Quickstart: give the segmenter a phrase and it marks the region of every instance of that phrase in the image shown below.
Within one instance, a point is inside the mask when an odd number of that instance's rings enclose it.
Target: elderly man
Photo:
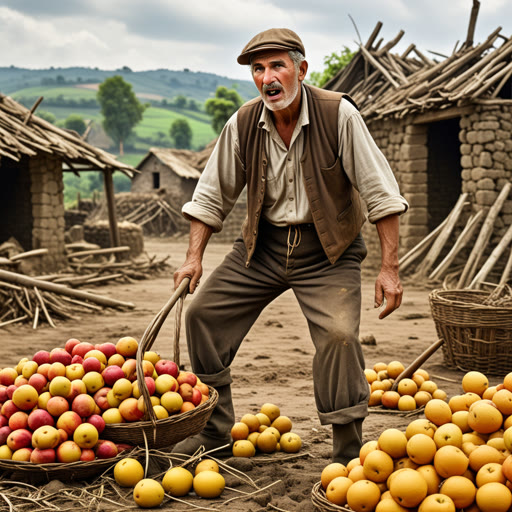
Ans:
[[[376,224],[380,241],[382,262],[375,286],[375,307],[386,304],[378,317],[383,318],[400,306],[403,292],[398,273],[398,218],[407,208],[387,161],[376,146],[356,108],[348,97],[303,84],[308,66],[303,45],[298,35],[289,29],[270,29],[256,35],[245,47],[237,60],[241,65],[249,65],[260,96],[242,106],[227,123],[195,190],[192,201],[183,206],[183,213],[191,222],[189,246],[184,264],[174,274],[175,287],[186,277],[190,278],[189,292],[194,294],[202,274],[202,258],[211,234],[219,231],[243,188],[247,186],[247,217],[240,236],[223,262],[199,289],[186,314],[187,343],[192,369],[202,381],[217,389],[219,401],[203,432],[176,445],[174,452],[192,453],[202,444],[208,450],[230,443],[230,430],[235,420],[231,391],[230,366],[243,339],[263,309],[284,291],[292,289],[307,320],[314,348],[313,371],[315,401],[321,423],[333,425],[333,461],[345,463],[358,455],[362,440],[362,424],[367,412],[369,389],[364,373],[364,359],[359,340],[361,297],[360,265],[367,253],[360,233],[365,217],[361,200],[365,202],[369,221]]]

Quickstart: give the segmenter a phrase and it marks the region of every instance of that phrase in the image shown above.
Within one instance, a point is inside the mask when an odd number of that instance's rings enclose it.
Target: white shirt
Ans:
[[[339,154],[345,171],[352,184],[359,192],[368,213],[368,220],[373,223],[390,214],[404,213],[409,205],[400,194],[397,182],[385,157],[375,143],[358,110],[347,100],[341,100],[338,114],[338,138]],[[288,149],[277,132],[272,119],[271,111],[264,105],[259,124],[266,132],[265,147],[268,160],[266,189],[262,217],[273,224],[282,226],[313,221],[303,181],[300,159],[304,149],[304,132],[302,128],[309,123],[308,107],[306,99],[306,90],[302,86],[301,110]],[[210,226],[217,232],[222,229],[223,221],[231,210],[246,184],[245,169],[237,173],[236,159],[240,159],[237,120],[237,112],[227,122],[194,191],[192,199],[183,206],[182,211],[185,216],[195,218]]]

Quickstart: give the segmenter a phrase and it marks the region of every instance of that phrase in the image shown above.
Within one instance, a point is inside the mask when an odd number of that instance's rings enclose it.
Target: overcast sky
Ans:
[[[211,72],[232,78],[250,79],[248,70],[236,63],[236,57],[249,39],[260,31],[272,27],[288,27],[297,32],[304,42],[310,71],[322,71],[324,56],[346,45],[355,51],[358,37],[349,14],[353,19],[364,43],[379,20],[384,23],[380,34],[387,43],[403,28],[405,34],[395,51],[403,50],[413,42],[424,52],[431,50],[450,55],[456,42],[465,40],[473,0],[165,0],[0,0],[0,67],[14,65],[20,67],[34,68],[84,66],[110,70],[127,65],[135,71],[164,68]],[[482,42],[498,26],[507,37],[512,36],[512,0],[481,0],[474,42]]]

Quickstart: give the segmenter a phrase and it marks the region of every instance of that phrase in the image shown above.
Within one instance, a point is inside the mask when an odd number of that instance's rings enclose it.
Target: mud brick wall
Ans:
[[[135,257],[141,254],[144,249],[144,241],[142,228],[135,224],[124,221],[118,224],[120,243],[123,246],[130,246],[129,256]],[[107,248],[111,247],[110,234],[108,221],[101,220],[94,222],[86,222],[83,227],[84,231],[84,241],[96,244],[103,248]],[[119,256],[121,257],[127,253],[123,253]]]
[[[40,271],[55,271],[66,267],[67,263],[64,234],[65,230],[62,167],[62,161],[52,156],[41,155],[30,159],[29,167],[31,187],[33,224],[32,233],[32,249],[47,248],[50,253],[40,259]]]
[[[472,204],[475,211],[482,209],[487,211],[494,203],[500,191],[506,183],[511,181],[512,173],[512,106],[508,105],[495,106],[481,105],[476,108],[474,113],[461,119],[460,143],[461,141],[462,191],[470,194]],[[497,243],[506,230],[512,223],[512,200],[509,195],[495,223],[494,239],[490,243]]]

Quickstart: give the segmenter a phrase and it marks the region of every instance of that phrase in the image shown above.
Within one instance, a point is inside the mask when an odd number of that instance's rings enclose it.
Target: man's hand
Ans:
[[[190,278],[189,289],[189,293],[193,294],[198,284],[203,272],[202,261],[204,251],[213,231],[211,227],[204,223],[196,219],[191,219],[190,229],[189,244],[185,261],[181,267],[174,273],[174,286],[176,290],[185,277]]]
[[[376,281],[375,288],[375,307],[380,307],[385,300],[385,306],[379,315],[379,319],[383,319],[391,313],[401,305],[402,299],[403,291],[398,272],[399,267],[398,262],[398,247],[399,221],[397,213],[380,219],[376,223],[378,233],[381,247],[382,262],[381,269]]]
[[[391,269],[381,269],[375,284],[375,307],[378,308],[384,303],[385,307],[379,314],[379,319],[383,319],[390,314],[401,305],[402,300],[403,290],[398,274],[398,272]]]
[[[184,278],[190,278],[189,289],[189,293],[193,294],[198,284],[203,272],[201,261],[195,260],[191,260],[187,259],[183,264],[174,274],[174,288],[177,289]]]

